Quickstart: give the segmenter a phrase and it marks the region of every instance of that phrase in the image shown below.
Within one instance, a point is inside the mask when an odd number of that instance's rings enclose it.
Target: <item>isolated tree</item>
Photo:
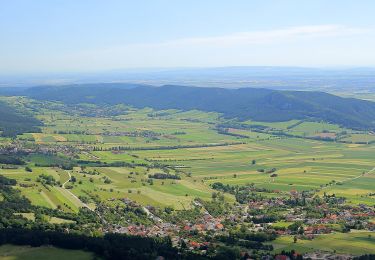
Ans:
[[[76,177],[74,176],[72,176],[70,180],[71,182],[75,183],[76,181]]]

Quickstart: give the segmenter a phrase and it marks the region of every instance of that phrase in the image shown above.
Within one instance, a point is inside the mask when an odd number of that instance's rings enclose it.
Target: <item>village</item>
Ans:
[[[358,231],[368,232],[375,231],[375,212],[374,207],[369,205],[348,203],[347,199],[331,193],[326,195],[323,189],[304,191],[293,190],[289,191],[272,190],[257,187],[252,184],[234,187],[214,182],[211,187],[214,191],[210,202],[196,197],[191,203],[190,208],[179,210],[170,209],[141,204],[126,197],[95,201],[91,198],[97,204],[103,205],[109,210],[105,212],[96,211],[103,223],[103,232],[153,238],[158,237],[170,238],[172,246],[181,248],[203,255],[219,245],[231,245],[241,247],[246,254],[246,248],[253,251],[257,250],[270,254],[275,250],[271,242],[280,237],[284,237],[292,243],[298,244],[302,241],[311,241],[322,235],[335,234],[339,233],[343,234]],[[0,147],[0,154],[18,155],[41,154],[47,156],[62,154],[67,158],[76,158],[79,153],[90,154],[90,150],[85,144],[72,146],[68,145],[27,144],[22,140],[16,140]],[[75,160],[68,160],[48,165],[83,175],[90,175],[90,170],[85,170],[86,166],[71,163]],[[320,256],[335,257],[331,252],[314,252],[304,257],[314,258]],[[142,214],[137,216],[137,222],[132,219],[127,219],[128,209]],[[114,213],[109,213],[114,205],[124,205],[125,209]],[[225,200],[225,193],[232,195],[237,200],[229,202]],[[14,162],[13,165],[3,164],[2,167],[21,167]],[[94,170],[95,174],[100,174],[100,170],[89,167]],[[206,177],[202,182],[212,180]],[[118,215],[115,219],[111,218],[113,214]],[[151,179],[152,175],[144,175]],[[194,211],[194,217],[189,216]],[[142,217],[148,220],[142,222]],[[159,163],[163,167],[170,167]],[[124,168],[128,165],[119,165]],[[188,217],[184,218],[185,212]],[[111,153],[116,154],[117,150]]]
[[[302,193],[292,191],[289,198],[282,198],[264,199],[256,201],[252,201],[246,204],[237,204],[233,206],[232,213],[214,218],[198,201],[194,201],[193,206],[201,209],[202,213],[198,218],[193,221],[186,220],[179,223],[172,223],[164,221],[159,217],[152,213],[154,207],[143,207],[126,198],[126,203],[143,208],[147,214],[153,221],[154,225],[137,225],[131,224],[127,226],[115,226],[109,231],[125,234],[148,237],[170,237],[174,246],[179,246],[183,245],[190,250],[205,254],[208,248],[213,245],[220,243],[220,237],[225,236],[230,236],[242,229],[246,229],[246,232],[253,233],[263,233],[275,237],[282,236],[291,237],[295,244],[300,240],[312,240],[321,235],[335,233],[342,233],[351,232],[351,230],[360,230],[375,231],[375,211],[373,207],[361,204],[357,206],[348,205],[340,198],[337,199],[335,205],[330,204],[331,198],[322,199],[319,204],[314,206],[314,210],[322,213],[321,217],[313,216],[309,213],[309,198],[305,201],[303,206],[290,204],[291,199],[302,198]],[[286,212],[275,221],[265,221],[272,218],[263,212],[276,209],[282,210]],[[316,252],[315,256],[320,255],[334,257],[333,253]],[[341,259],[350,259],[343,256]]]

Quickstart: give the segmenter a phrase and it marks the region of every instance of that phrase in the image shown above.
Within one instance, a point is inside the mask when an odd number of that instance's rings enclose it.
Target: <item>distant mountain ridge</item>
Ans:
[[[40,100],[54,100],[72,104],[77,103],[113,104],[125,103],[139,108],[148,107],[159,109],[176,109],[187,110],[196,109],[206,111],[213,111],[221,113],[226,117],[244,120],[248,119],[267,122],[284,121],[295,119],[306,119],[331,122],[355,129],[375,129],[375,103],[352,98],[344,98],[322,92],[296,91],[285,91],[255,88],[245,88],[235,89],[195,87],[172,85],[165,85],[160,87],[132,84],[108,84],[75,85],[71,85],[56,87],[35,87],[24,90],[21,94]]]
[[[28,87],[37,85],[56,84],[62,85],[111,82],[131,82],[137,84],[147,84],[160,86],[166,84],[234,88],[244,87],[265,88],[283,90],[320,90],[332,92],[345,90],[366,91],[375,92],[375,67],[334,67],[319,68],[276,66],[232,66],[230,67],[191,67],[169,68],[156,68],[122,69],[90,72],[52,73],[39,73],[24,75],[7,75],[0,73],[0,88],[8,86]]]

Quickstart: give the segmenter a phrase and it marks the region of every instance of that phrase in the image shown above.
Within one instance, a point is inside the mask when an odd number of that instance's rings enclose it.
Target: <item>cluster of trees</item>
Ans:
[[[253,216],[251,219],[252,222],[256,224],[266,223],[270,223],[275,222],[279,220],[279,217],[277,215],[273,214],[269,214],[265,215]]]
[[[147,116],[150,117],[159,117],[168,116],[172,114],[167,112],[166,112],[162,111],[164,112],[158,112],[148,113]]]
[[[154,173],[156,174],[152,174],[148,175],[149,178],[158,179],[171,179],[180,180],[181,178],[181,177],[175,174],[163,173]]]
[[[268,174],[276,172],[278,170],[276,168],[272,168],[268,170],[263,169],[261,168],[262,169],[257,169],[258,172],[263,173],[268,173]]]
[[[138,204],[134,203],[121,203],[114,207],[109,207],[102,202],[98,202],[96,211],[104,220],[113,225],[117,225],[126,226],[130,223],[137,225],[143,225],[148,226],[153,225],[153,221],[148,216],[146,212]]]
[[[8,228],[6,229],[0,229],[0,244],[30,245],[33,246],[50,245],[66,249],[74,249],[87,250],[92,252],[107,259],[155,259],[159,256],[162,256],[168,259],[173,259],[178,258],[178,250],[172,246],[170,238],[149,238],[116,234],[106,234],[103,236],[97,236],[97,237],[78,234],[65,233],[53,231],[48,231],[32,229]]]
[[[56,180],[52,175],[51,175],[42,174],[38,176],[37,181],[38,182],[39,182],[43,184],[51,185],[52,186],[53,186],[61,184],[57,181]]]
[[[148,147],[144,147],[136,146],[138,147],[123,146],[109,147],[111,148],[95,147],[92,149],[95,151],[132,151],[153,150],[172,150],[176,149],[193,148],[215,147],[220,146],[227,146],[237,144],[242,144],[239,142],[225,142],[227,143],[207,144],[203,144],[183,145],[163,146]]]
[[[5,187],[2,187],[6,185],[10,186],[13,186],[17,184],[17,181],[16,180],[7,178],[2,175],[0,175],[0,187],[3,188]]]
[[[111,179],[106,176],[104,176],[103,179],[105,184],[109,184],[112,183]]]
[[[5,164],[20,165],[24,165],[25,163],[22,159],[17,156],[13,155],[10,155],[0,154],[0,164]]]
[[[229,132],[229,129],[227,128],[222,128],[218,127],[217,129],[216,127],[216,131],[220,134],[236,137],[241,138],[249,138],[248,136],[240,134],[234,133]]]
[[[256,193],[257,192],[266,192],[270,191],[264,188],[258,188],[251,184],[238,186],[240,185],[233,185],[225,184],[218,182],[214,182],[216,183],[211,184],[211,187],[216,190],[232,194],[235,196],[237,202],[243,204],[247,203],[251,201],[255,201],[263,198],[262,196]]]
[[[67,131],[60,130],[58,131],[54,131],[55,134],[74,134],[81,135],[85,135],[87,134],[86,131],[75,130]]]
[[[226,185],[220,182],[216,182],[211,185],[211,186],[213,189],[218,190],[229,193],[234,194],[237,188],[236,186],[232,186],[228,184],[226,184]]]
[[[108,162],[110,163],[99,161],[98,159],[97,161],[79,160],[76,162],[82,167],[87,167],[85,166],[94,167],[119,167],[134,168],[138,166],[141,167],[146,167],[147,169],[154,168],[160,169],[164,171],[168,171],[170,167],[170,166],[163,164],[159,162],[150,162],[152,161],[146,159],[146,161],[149,161],[149,163],[145,163],[127,162],[122,161]]]
[[[144,130],[142,131],[122,132],[108,132],[108,131],[103,133],[104,136],[121,136],[138,137],[151,138],[159,136],[161,136],[161,134],[150,130]],[[116,147],[113,148],[116,149]]]
[[[187,133],[183,131],[175,131],[177,132],[173,132],[172,135],[186,135]]]
[[[263,131],[270,128],[267,126],[266,126],[258,124],[251,124],[243,123],[238,121],[230,120],[229,120],[225,122],[217,125],[217,128],[226,129],[231,128],[247,130],[251,130],[255,132],[259,131],[257,132]]]
[[[375,260],[375,254],[365,254],[367,255],[363,255],[358,257],[354,257],[355,260]]]
[[[213,197],[211,201],[207,201],[199,199],[195,199],[209,212],[209,214],[215,217],[217,217],[225,215],[231,213],[231,207],[228,203],[224,201],[224,196],[221,194],[216,194],[218,193],[214,194],[213,193]]]
[[[264,242],[271,241],[277,238],[275,234],[261,232],[253,232],[249,231],[244,226],[238,230],[229,232],[231,233],[227,236],[219,236],[218,240],[232,246],[238,246],[243,247],[249,249],[253,249],[270,251],[274,250],[272,245],[263,244]]]
[[[36,160],[35,166],[40,167],[57,167],[61,168],[65,170],[72,170],[74,166],[77,166],[77,162],[73,159],[61,156],[59,156],[51,154],[41,154],[39,155],[44,159],[40,160]],[[38,157],[40,157],[39,156],[37,153]]]

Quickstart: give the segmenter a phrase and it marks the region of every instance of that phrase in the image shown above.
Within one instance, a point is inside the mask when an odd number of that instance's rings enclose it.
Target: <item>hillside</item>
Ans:
[[[2,136],[11,137],[26,132],[39,132],[38,126],[41,125],[41,122],[33,117],[15,110],[16,109],[4,103],[0,102],[0,130]]]
[[[268,122],[285,121],[293,119],[308,119],[318,121],[322,120],[355,129],[375,129],[375,103],[351,98],[344,98],[321,92],[293,91],[283,91],[264,89],[244,88],[240,89],[206,88],[167,85],[160,87],[153,87],[141,85],[117,84],[96,84],[94,85],[75,85],[59,87],[36,87],[25,90],[22,94],[41,100],[55,100],[67,103],[80,103],[113,104],[125,103],[139,108],[146,107],[152,107],[158,109],[177,109],[186,110],[197,109],[205,111],[213,111],[222,113],[225,117],[243,120],[251,119],[252,120]]]
[[[176,255],[188,259],[240,259],[241,251],[256,255],[255,259],[285,251],[313,252],[322,249],[355,255],[375,253],[373,223],[375,199],[374,192],[375,135],[366,131],[357,131],[324,122],[293,120],[282,122],[240,122],[220,118],[220,114],[195,110],[186,111],[176,110],[137,109],[122,105],[66,104],[59,102],[36,101],[27,97],[2,97],[7,104],[32,112],[44,124],[40,132],[19,135],[12,140],[0,138],[0,213],[0,236],[3,244],[40,246],[47,244],[65,249],[88,250],[105,259],[155,259],[158,255],[174,260]],[[79,96],[69,91],[65,95]],[[16,255],[8,250],[4,250],[11,256]],[[46,252],[42,246],[38,252]],[[260,231],[258,225],[264,226]]]

